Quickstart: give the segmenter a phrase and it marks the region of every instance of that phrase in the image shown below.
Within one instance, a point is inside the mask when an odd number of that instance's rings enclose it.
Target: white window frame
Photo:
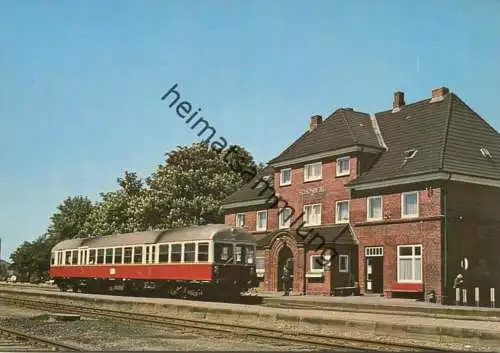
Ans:
[[[322,221],[322,204],[320,203],[315,203],[317,204],[312,204],[304,205],[303,210],[304,213],[303,218],[304,225],[305,227],[312,226],[317,226],[321,225]],[[307,213],[306,209],[308,209],[308,208],[312,211],[315,206],[319,206],[319,222],[317,223],[307,223]]]
[[[292,169],[290,168],[285,168],[280,170],[280,186],[284,186],[291,185],[292,183]],[[290,173],[290,180],[288,182],[284,182],[283,179],[283,174],[285,171],[289,171]]]
[[[313,163],[307,164],[304,166],[303,174],[304,172],[304,182],[308,182],[313,181],[322,180],[322,162],[317,162]],[[315,176],[308,176],[308,174],[307,170],[313,170],[314,167],[319,165],[319,175]]]
[[[265,272],[265,256],[256,256],[255,259],[255,263],[257,263],[257,259],[264,259],[264,269],[257,269],[256,267],[256,273],[259,275],[263,275]]]
[[[377,196],[372,196],[367,198],[367,221],[375,221],[382,220],[383,218],[383,197],[379,195]],[[370,201],[374,199],[380,199],[380,203],[381,207],[380,217],[370,217]]]
[[[342,157],[337,159],[336,162],[336,176],[339,177],[346,176],[350,175],[350,156],[345,156],[347,157]],[[347,171],[341,171],[340,168],[340,162],[347,160],[348,162],[348,167]]]
[[[349,265],[350,258],[349,260],[349,255],[345,254],[341,254],[343,255],[339,255],[339,272],[344,273],[350,272],[349,271]],[[344,269],[341,268],[341,263],[342,263],[341,259],[344,258],[345,258],[346,268]]]
[[[405,245],[397,245],[397,283],[423,283],[423,246],[420,244],[409,244]],[[421,279],[419,280],[411,279],[413,280],[400,280],[400,259],[412,259],[412,278],[415,278],[415,260],[420,258],[420,271]],[[406,255],[400,256],[400,247],[412,247],[412,255]],[[415,255],[415,248],[420,248],[420,255]]]
[[[411,192],[405,192],[401,194],[401,218],[415,218],[419,217],[419,194],[421,194],[417,191],[413,191]],[[404,213],[405,207],[405,197],[412,194],[416,194],[417,196],[417,203],[416,205],[417,213],[413,215],[408,215]]]
[[[325,264],[326,260],[325,260],[323,255],[312,254],[314,255],[310,255],[310,272],[313,273],[323,273],[325,270]],[[314,269],[313,266],[313,260],[314,262],[316,258],[323,258],[323,267],[320,269]]]
[[[335,208],[335,223],[338,224],[344,224],[349,223],[350,219],[350,200],[339,200],[341,201],[336,201]],[[339,208],[338,208],[340,203],[345,203],[343,202],[347,202],[348,216],[347,220],[343,220],[339,219]]]
[[[256,231],[266,231],[267,229],[268,218],[268,214],[267,210],[263,210],[265,211],[257,211],[256,227]],[[264,226],[260,227],[259,226],[260,214],[265,214],[265,222]]]
[[[244,213],[237,213],[235,217],[235,225],[236,227],[243,228],[245,226],[246,220],[246,214]],[[240,216],[242,216],[243,220],[243,224],[241,226],[238,221]]]
[[[285,208],[280,208],[278,212],[279,212],[278,215],[279,229],[283,229],[290,228],[291,222],[291,208],[287,207]],[[282,222],[284,213],[281,211],[285,209],[289,209],[290,211],[290,216],[288,219],[286,224],[282,224],[285,222]]]

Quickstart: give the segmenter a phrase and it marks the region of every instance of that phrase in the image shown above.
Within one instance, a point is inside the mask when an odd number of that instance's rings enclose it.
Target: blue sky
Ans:
[[[500,64],[500,0],[467,1],[330,1],[265,1],[63,1],[3,0],[0,13],[0,235],[3,239],[2,258],[6,258],[23,240],[32,240],[44,232],[58,203],[68,196],[82,194],[96,199],[99,192],[116,189],[116,179],[126,168],[146,177],[163,159],[163,154],[178,145],[188,144],[200,140],[160,98],[173,84],[178,83],[181,96],[202,110],[202,115],[231,143],[243,145],[260,161],[268,161],[307,129],[311,114],[327,115],[339,107],[351,107],[368,113],[391,108],[393,91],[404,90],[407,103],[428,97],[434,87],[447,86],[499,130]]]

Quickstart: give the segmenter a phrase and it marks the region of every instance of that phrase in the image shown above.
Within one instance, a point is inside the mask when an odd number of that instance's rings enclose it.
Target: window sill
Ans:
[[[312,272],[306,273],[306,278],[323,278],[324,276],[324,272],[322,271],[320,272]]]
[[[288,183],[284,184],[279,184],[280,187],[290,186],[293,184],[291,183]]]
[[[343,177],[350,176],[350,172],[347,173],[337,174],[336,175],[337,178]]]
[[[336,220],[336,222],[334,223],[339,224],[348,224],[349,222],[349,220]]]
[[[322,177],[320,178],[306,180],[304,179],[303,183],[306,184],[304,183],[309,183],[314,182],[321,181],[323,180]]]

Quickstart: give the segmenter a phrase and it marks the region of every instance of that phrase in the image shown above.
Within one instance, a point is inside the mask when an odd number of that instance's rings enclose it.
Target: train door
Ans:
[[[383,294],[383,247],[366,247],[365,250],[366,291],[368,293],[379,294]]]

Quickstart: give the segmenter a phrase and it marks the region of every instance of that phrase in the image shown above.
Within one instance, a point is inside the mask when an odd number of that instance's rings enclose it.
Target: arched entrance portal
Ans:
[[[284,291],[282,278],[284,265],[286,265],[290,272],[291,277],[290,288],[293,288],[293,268],[294,270],[293,261],[293,255],[292,251],[289,247],[285,245],[280,251],[278,257],[278,272],[277,270],[278,278],[277,277],[278,282],[277,285],[278,291]]]

